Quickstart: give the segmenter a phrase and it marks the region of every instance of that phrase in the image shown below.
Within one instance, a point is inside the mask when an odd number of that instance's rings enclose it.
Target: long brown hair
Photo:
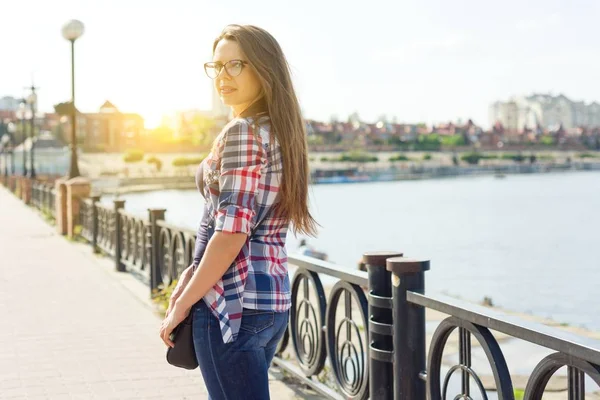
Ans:
[[[271,131],[281,147],[283,164],[283,177],[279,196],[278,213],[292,221],[294,234],[299,232],[315,236],[317,224],[308,209],[308,200],[309,170],[305,124],[292,82],[289,66],[280,46],[274,37],[263,29],[250,25],[228,25],[214,41],[213,54],[219,42],[224,39],[236,41],[261,82],[264,100],[271,122]]]

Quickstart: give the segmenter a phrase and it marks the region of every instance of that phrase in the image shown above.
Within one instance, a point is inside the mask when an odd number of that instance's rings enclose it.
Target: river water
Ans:
[[[426,273],[426,292],[447,294],[478,302],[488,295],[495,304],[504,308],[552,318],[560,322],[600,330],[600,254],[600,171],[525,175],[510,175],[503,179],[489,176],[430,180],[311,186],[311,210],[322,227],[317,238],[309,238],[309,244],[327,253],[331,261],[354,269],[363,252],[381,250],[400,250],[407,256],[431,260],[431,270]],[[127,210],[144,216],[149,207],[167,208],[167,222],[194,229],[197,225],[202,209],[202,197],[195,191],[165,191],[124,195]],[[290,233],[288,251],[293,252],[300,240]]]

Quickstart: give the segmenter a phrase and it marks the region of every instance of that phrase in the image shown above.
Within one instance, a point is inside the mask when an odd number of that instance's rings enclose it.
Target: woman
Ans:
[[[205,64],[206,74],[211,78],[224,104],[231,107],[235,118],[227,125],[216,139],[211,152],[199,167],[196,182],[206,200],[204,213],[197,236],[194,264],[182,273],[180,283],[174,292],[160,334],[166,345],[173,346],[169,336],[173,330],[189,313],[193,312],[193,332],[197,358],[211,399],[269,399],[269,392],[267,372],[278,343],[286,329],[291,299],[285,244],[288,227],[291,223],[295,233],[315,234],[317,224],[308,210],[308,181],[309,177],[305,128],[292,83],[288,64],[278,43],[267,31],[254,26],[229,25],[213,44],[213,61]]]

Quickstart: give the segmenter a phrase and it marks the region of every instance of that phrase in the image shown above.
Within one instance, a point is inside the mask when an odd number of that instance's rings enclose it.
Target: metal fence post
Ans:
[[[96,203],[99,202],[101,197],[96,195],[97,196],[91,196],[90,198],[92,202],[92,222],[91,220],[92,225],[91,240],[92,249],[94,253],[98,253],[98,240],[99,226],[98,211]]]
[[[426,345],[425,308],[407,302],[407,291],[423,294],[425,285],[424,274],[430,267],[430,261],[410,259],[399,257],[387,259],[387,270],[392,273],[393,320],[394,370],[395,387],[394,394],[394,400],[426,400],[426,388],[425,381],[421,375],[426,369]]]
[[[38,208],[37,203],[37,182],[33,180],[31,180],[30,185],[30,191],[31,195],[30,200],[30,205],[34,208]]]
[[[45,213],[47,213],[47,187],[46,182],[42,182],[44,183],[41,183],[39,188],[40,192],[40,209]]]
[[[125,266],[121,263],[122,245],[122,223],[120,215],[119,210],[124,208],[125,200],[114,200],[114,206],[115,230],[114,234],[115,240],[115,262],[116,270],[120,272],[125,272],[126,270]]]
[[[165,218],[166,209],[149,209],[149,218],[151,226],[151,256],[150,279],[150,287],[151,293],[156,289],[157,289],[162,280],[160,270],[160,257],[159,240],[160,228],[157,223]]]
[[[363,262],[366,267],[368,274],[369,330],[369,380],[370,398],[374,400],[391,400],[393,395],[393,386],[394,388],[392,357],[393,353],[392,326],[392,302],[391,273],[386,270],[386,262],[387,258],[402,256],[400,252],[372,252],[363,254]]]

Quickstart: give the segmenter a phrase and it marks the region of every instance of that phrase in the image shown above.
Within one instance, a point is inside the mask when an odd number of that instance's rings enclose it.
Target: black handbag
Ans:
[[[193,311],[175,328],[171,336],[171,340],[174,342],[174,347],[168,347],[166,357],[168,363],[174,366],[190,370],[196,369],[198,366],[193,340],[192,329],[192,319]]]

